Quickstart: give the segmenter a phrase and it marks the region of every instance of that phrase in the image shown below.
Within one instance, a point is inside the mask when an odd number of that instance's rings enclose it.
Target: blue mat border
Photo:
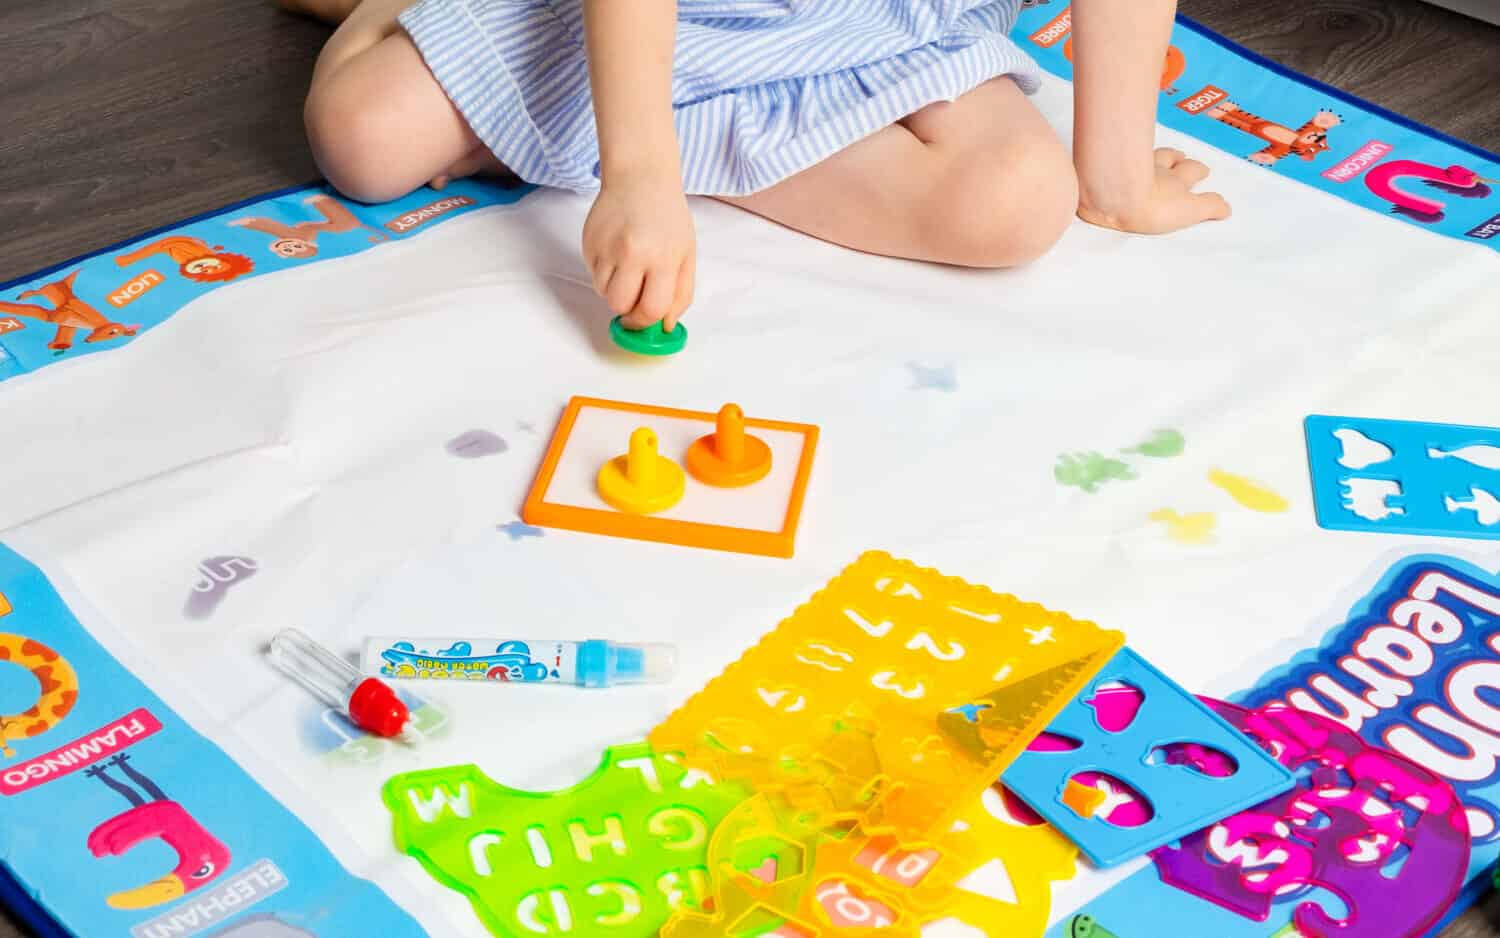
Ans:
[[[156,227],[113,243],[9,280],[0,284],[0,290],[6,290],[84,262],[104,254],[114,252],[125,246],[159,235],[163,235],[188,225],[207,220],[270,200],[322,187],[326,183],[321,178],[312,181],[248,197],[224,206]]]
[[[1213,31],[1188,17],[1178,14],[1177,22],[1204,38],[1250,61],[1282,76],[1303,83],[1321,92],[1416,132],[1441,141],[1487,161],[1500,163],[1500,154],[1493,153],[1479,146],[1456,138],[1442,131],[1400,114],[1276,62]]]
[[[42,908],[40,903],[21,883],[9,865],[0,861],[0,906],[27,929],[34,938],[77,938],[72,932],[66,929]]]

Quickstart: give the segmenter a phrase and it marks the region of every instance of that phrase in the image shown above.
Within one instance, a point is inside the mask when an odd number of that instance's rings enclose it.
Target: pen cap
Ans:
[[[666,683],[672,681],[676,671],[676,646],[668,643],[616,643],[616,669],[615,680],[624,683]]]
[[[312,693],[327,706],[343,710],[350,696],[364,679],[359,670],[297,629],[286,628],[273,637],[269,649],[270,660],[280,670]]]
[[[592,640],[580,644],[577,666],[579,682],[590,687],[601,687],[622,683],[664,683],[672,680],[676,670],[676,646],[664,643],[621,643]]]

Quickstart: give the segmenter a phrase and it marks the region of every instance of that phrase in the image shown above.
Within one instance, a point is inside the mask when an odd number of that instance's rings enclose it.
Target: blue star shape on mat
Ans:
[[[907,365],[913,376],[913,389],[926,389],[930,388],[948,392],[956,391],[958,387],[958,382],[954,366],[949,364],[934,368],[910,361]]]
[[[497,525],[497,530],[506,533],[512,542],[519,541],[525,538],[540,538],[544,536],[544,532],[541,528],[529,525],[518,520],[502,525]]]

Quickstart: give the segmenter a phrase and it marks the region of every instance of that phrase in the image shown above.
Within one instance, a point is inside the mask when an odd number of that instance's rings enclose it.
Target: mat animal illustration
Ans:
[[[1294,155],[1309,162],[1329,149],[1327,138],[1329,129],[1340,124],[1342,119],[1330,111],[1320,111],[1304,124],[1295,130],[1242,109],[1232,101],[1225,100],[1207,111],[1207,115],[1229,126],[1262,139],[1269,145],[1248,157],[1251,161],[1264,165],[1272,165],[1289,155]]]
[[[211,283],[226,282],[253,271],[255,267],[254,262],[244,255],[225,251],[222,246],[212,246],[202,239],[188,235],[174,234],[146,243],[135,250],[115,257],[116,266],[126,267],[140,262],[148,257],[165,256],[178,265],[180,275],[197,283]]]
[[[0,661],[7,661],[27,669],[37,681],[40,689],[38,698],[33,706],[19,713],[0,715],[0,753],[12,758],[16,755],[8,741],[33,738],[50,730],[65,718],[73,708],[78,696],[78,678],[72,666],[53,649],[26,636],[15,634],[0,634]]]
[[[20,294],[18,299],[23,300],[39,297],[51,304],[50,308],[46,306],[16,302],[0,301],[0,312],[36,319],[57,326],[57,330],[48,347],[59,354],[72,347],[78,329],[90,329],[84,340],[87,344],[135,335],[140,326],[127,325],[112,321],[74,293],[74,283],[80,271],[76,270],[64,278]]]
[[[176,853],[178,862],[170,872],[141,886],[112,894],[106,901],[110,907],[120,909],[143,909],[165,904],[203,887],[223,873],[231,861],[230,850],[208,831],[178,802],[169,800],[158,784],[131,766],[129,756],[121,754],[100,765],[93,766],[84,773],[89,777],[98,780],[130,802],[130,809],[103,822],[90,833],[86,844],[95,857],[120,856],[149,840],[159,840]],[[108,775],[110,768],[118,769],[126,781],[117,781]]]

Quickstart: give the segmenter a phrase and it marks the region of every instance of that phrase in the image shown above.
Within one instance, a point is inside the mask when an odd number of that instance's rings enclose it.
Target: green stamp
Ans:
[[[642,330],[634,330],[624,327],[619,316],[611,321],[610,328],[611,337],[617,345],[632,353],[648,356],[665,356],[674,355],[685,347],[688,335],[686,327],[678,322],[670,333],[666,331],[662,322],[658,322]]]
[[[538,935],[586,938],[645,938],[655,936],[676,909],[698,910],[713,891],[706,860],[711,832],[747,792],[735,785],[715,783],[706,773],[681,766],[671,756],[655,753],[646,742],[606,749],[599,770],[575,787],[553,793],[517,790],[492,781],[477,766],[467,765],[408,773],[391,778],[383,788],[383,799],[393,814],[397,848],[417,859],[433,878],[468,897],[480,919],[492,934],[508,938]]]

